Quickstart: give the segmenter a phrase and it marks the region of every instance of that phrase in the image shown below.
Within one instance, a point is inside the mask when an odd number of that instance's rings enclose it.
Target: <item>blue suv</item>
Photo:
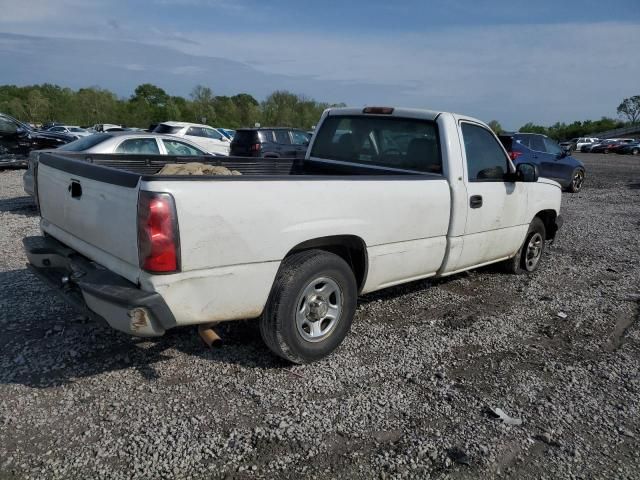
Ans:
[[[585,176],[585,168],[582,162],[573,157],[555,141],[545,135],[530,133],[501,133],[499,137],[505,148],[516,165],[520,163],[532,163],[538,166],[540,176],[557,181],[566,191],[577,193],[582,187]]]

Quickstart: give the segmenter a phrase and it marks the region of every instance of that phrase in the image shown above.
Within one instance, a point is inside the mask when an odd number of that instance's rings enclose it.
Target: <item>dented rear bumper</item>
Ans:
[[[23,238],[24,248],[29,261],[27,267],[59,294],[65,301],[86,314],[103,319],[113,328],[136,336],[150,337],[163,335],[166,329],[173,327],[176,323],[172,313],[160,294],[142,290],[136,285],[84,257],[51,237],[36,236]]]

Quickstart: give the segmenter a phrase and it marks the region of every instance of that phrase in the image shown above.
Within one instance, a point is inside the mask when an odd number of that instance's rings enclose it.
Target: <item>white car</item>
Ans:
[[[94,134],[63,145],[65,152],[92,154],[109,154],[170,155],[183,157],[196,156],[212,156],[200,147],[184,139],[178,139],[173,136],[149,133],[128,132],[103,132]],[[23,176],[23,189],[30,196],[35,197],[34,182],[34,173],[37,168],[39,156],[48,150],[35,150],[30,154],[26,171]]]
[[[117,329],[137,336],[157,336],[174,327],[199,324],[203,335],[217,322],[259,317],[260,330],[265,343],[276,354],[294,363],[318,361],[339,346],[349,331],[356,309],[358,295],[429,277],[441,277],[501,261],[513,273],[531,273],[539,267],[545,249],[560,227],[561,186],[555,181],[539,177],[536,165],[525,163],[515,165],[490,127],[474,118],[446,112],[380,107],[328,109],[323,115],[303,161],[293,164],[293,159],[212,159],[210,163],[238,170],[242,175],[209,176],[159,175],[164,162],[108,156],[108,163],[78,161],[55,151],[41,155],[37,175],[37,194],[43,235],[23,239],[31,270],[63,294]]]
[[[82,137],[91,135],[93,133],[85,129],[78,126],[61,125],[57,125],[49,128],[47,132],[61,133],[64,133],[78,137]]]
[[[169,121],[158,124],[154,130],[155,133],[174,135],[188,139],[202,148],[211,153],[219,154],[228,156],[230,148],[230,140],[215,128],[207,125],[182,122]]]
[[[592,146],[600,142],[600,139],[592,137],[581,137],[577,139],[575,146],[573,149],[574,150],[579,152],[582,151],[582,147]]]

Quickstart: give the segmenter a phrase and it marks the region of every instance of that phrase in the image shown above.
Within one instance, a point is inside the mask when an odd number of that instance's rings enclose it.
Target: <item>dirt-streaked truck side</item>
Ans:
[[[50,154],[41,156],[37,173],[37,190],[43,236],[24,239],[31,268],[75,301],[120,330],[136,335],[159,336],[172,327],[259,317],[263,339],[275,353],[293,362],[310,362],[326,356],[340,344],[350,329],[358,295],[426,277],[443,276],[501,261],[516,273],[536,270],[546,243],[553,239],[560,224],[560,185],[538,176],[535,166],[524,164],[516,170],[500,142],[485,124],[472,118],[445,112],[370,107],[363,109],[330,109],[323,114],[304,161],[262,163],[263,159],[215,160],[219,164],[229,163],[244,174],[240,176],[160,176],[146,163],[144,169],[110,156],[109,167]]]

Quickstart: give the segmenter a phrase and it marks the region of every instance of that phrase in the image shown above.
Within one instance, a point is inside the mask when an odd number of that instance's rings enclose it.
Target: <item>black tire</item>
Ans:
[[[633,155],[637,155],[640,154],[640,149],[638,148],[634,148],[631,150],[631,154]]]
[[[307,250],[291,255],[283,260],[277,275],[264,311],[260,318],[260,331],[265,344],[277,355],[291,362],[299,364],[308,363],[322,359],[335,350],[342,342],[348,333],[354,316],[357,302],[357,285],[353,271],[347,263],[339,256],[322,250]],[[317,320],[302,320],[307,324],[299,325],[298,316],[304,310],[321,315],[310,309],[309,296],[302,295],[311,288],[313,295],[322,290],[315,290],[324,280],[338,287],[339,291],[333,294],[333,300],[326,299],[325,306],[335,302],[339,307],[335,322],[330,329],[327,323],[327,332],[312,340],[306,339],[302,335],[311,336],[314,332],[304,330]],[[323,322],[327,322],[326,318],[318,320],[319,329],[323,329]],[[320,307],[313,305],[319,312]]]
[[[539,217],[535,217],[531,223],[524,241],[517,254],[512,258],[504,262],[504,267],[509,273],[518,274],[530,274],[536,271],[539,266],[546,244],[546,230],[543,222]],[[535,239],[540,241],[539,248],[539,252],[537,253],[535,262],[533,263],[528,258],[530,243]]]
[[[605,154],[609,154],[609,149],[604,149],[603,152]]]
[[[571,180],[567,188],[567,191],[573,193],[578,193],[581,189],[583,185],[585,176],[585,171],[581,168],[576,168],[572,173]]]

